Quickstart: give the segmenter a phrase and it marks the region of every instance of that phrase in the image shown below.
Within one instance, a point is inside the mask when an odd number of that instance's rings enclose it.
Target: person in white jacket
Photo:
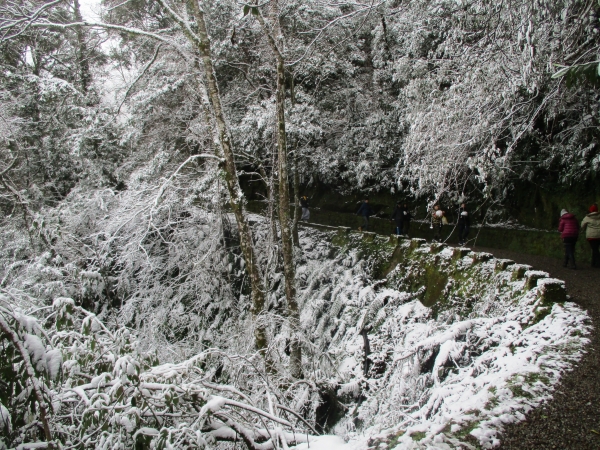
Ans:
[[[593,204],[589,209],[589,213],[584,218],[581,224],[581,232],[585,231],[586,238],[590,245],[592,253],[592,267],[596,268],[600,268],[600,215],[597,204]]]

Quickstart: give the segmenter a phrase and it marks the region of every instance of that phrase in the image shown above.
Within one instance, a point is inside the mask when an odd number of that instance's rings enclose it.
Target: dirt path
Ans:
[[[600,449],[600,269],[592,269],[588,261],[590,254],[579,255],[579,269],[575,271],[563,268],[560,260],[489,248],[475,248],[476,251],[486,251],[499,258],[511,259],[519,263],[528,264],[539,270],[549,272],[551,276],[565,281],[572,300],[588,311],[595,329],[590,336],[591,343],[586,349],[588,353],[571,372],[565,374],[556,389],[553,400],[530,412],[525,421],[507,427],[501,438],[501,449]]]

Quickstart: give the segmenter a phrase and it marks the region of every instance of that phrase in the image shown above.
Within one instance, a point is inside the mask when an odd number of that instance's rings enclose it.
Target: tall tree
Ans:
[[[296,294],[296,288],[292,224],[290,218],[290,207],[288,155],[286,136],[285,103],[286,94],[285,89],[285,61],[282,48],[283,38],[279,24],[279,10],[277,2],[273,0],[271,7],[271,19],[268,25],[260,9],[256,15],[266,36],[276,62],[276,100],[277,122],[278,184],[279,190],[278,194],[279,214],[283,255],[286,299],[291,332],[290,353],[290,371],[293,376],[298,378],[302,376],[302,356],[301,343],[299,337],[299,309]]]
[[[256,319],[255,332],[255,342],[257,348],[265,358],[268,369],[272,371],[274,367],[268,354],[268,341],[266,328],[260,317],[265,305],[265,293],[262,275],[254,247],[252,237],[245,210],[245,198],[240,186],[235,160],[233,142],[222,104],[211,52],[211,45],[206,25],[204,13],[197,0],[187,0],[187,6],[192,13],[195,20],[196,31],[192,29],[191,24],[177,13],[165,0],[159,0],[175,21],[181,26],[184,33],[199,52],[203,63],[205,79],[208,89],[208,95],[216,123],[218,139],[222,153],[224,174],[231,206],[237,222],[241,249],[246,263],[246,270],[250,279],[252,300],[252,312]]]

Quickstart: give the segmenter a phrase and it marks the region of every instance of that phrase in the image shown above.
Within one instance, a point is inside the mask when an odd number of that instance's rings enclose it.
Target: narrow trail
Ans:
[[[516,262],[533,266],[535,269],[549,272],[552,277],[564,280],[572,300],[586,310],[591,318],[594,328],[590,337],[591,343],[586,347],[587,353],[574,368],[571,372],[566,373],[557,387],[552,400],[529,413],[525,421],[508,426],[501,439],[501,449],[600,449],[600,270],[591,268],[589,254],[579,255],[578,270],[571,270],[562,267],[561,261],[553,258],[516,253],[511,251],[488,248],[476,248],[476,250],[489,252],[500,258],[512,259]]]
[[[482,251],[492,253],[496,258],[510,259],[518,263],[531,265],[534,269],[548,272],[551,276],[565,281],[571,300],[587,311],[592,321],[594,328],[589,338],[591,342],[586,348],[587,353],[571,371],[564,374],[553,395],[553,399],[528,413],[524,421],[507,426],[502,436],[500,449],[513,450],[562,449],[575,450],[600,449],[600,269],[593,269],[590,264],[590,253],[578,254],[578,270],[572,270],[562,267],[561,260],[549,257],[525,254],[503,249],[472,247],[473,251]]]

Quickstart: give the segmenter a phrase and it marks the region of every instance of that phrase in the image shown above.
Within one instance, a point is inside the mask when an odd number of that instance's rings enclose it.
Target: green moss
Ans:
[[[556,281],[558,282],[545,282],[541,289],[541,293],[542,301],[544,305],[550,305],[554,303],[562,303],[567,300],[567,296],[565,287],[564,283]]]
[[[543,320],[546,316],[550,314],[551,310],[551,308],[549,307],[545,307],[541,306],[536,308],[534,314],[535,314],[534,318],[532,322],[532,325],[537,323]]]
[[[369,438],[367,442],[368,448],[379,448],[380,444],[384,444],[390,449],[395,447],[398,443],[399,438],[405,434],[405,431],[401,430],[401,431],[391,434],[389,434],[384,437],[379,436],[376,438]]]
[[[418,442],[426,437],[426,433],[424,432],[414,432],[410,435],[413,440]]]
[[[358,239],[353,236],[353,243],[355,243],[360,257],[372,263],[373,275],[375,279],[384,279],[390,271],[390,267],[396,247],[385,238],[380,236],[364,233],[360,233]]]
[[[497,406],[500,402],[497,396],[494,395],[487,401],[485,407],[484,405],[484,409],[489,410],[491,410]]]
[[[343,249],[345,249],[348,245],[350,241],[348,233],[341,230],[340,230],[333,236],[332,240],[332,244]]]
[[[519,375],[515,375],[508,380],[508,387],[511,391],[515,397],[520,397],[529,399],[533,398],[533,395],[525,390],[523,386],[527,384],[527,379],[524,377]]]
[[[495,269],[497,272],[506,270],[511,266],[515,264],[515,262],[511,260],[503,259],[498,259],[496,262]]]
[[[550,380],[547,376],[542,373],[536,372],[531,372],[524,375],[524,378],[525,382],[529,384],[533,384],[537,382],[540,382],[546,385],[550,385]]]
[[[513,269],[512,276],[512,280],[515,281],[522,279],[525,276],[525,272],[530,269],[529,268],[528,266],[520,265],[515,265],[511,268]]]
[[[425,306],[430,307],[436,303],[441,297],[442,293],[448,282],[448,276],[442,273],[437,267],[429,265],[425,270],[425,276],[424,283],[426,290],[422,302]]]
[[[481,421],[474,421],[468,423],[464,426],[457,432],[455,433],[455,437],[456,436],[463,440],[468,436],[470,436],[470,433],[479,426],[480,422]]]
[[[407,252],[405,248],[399,246],[394,249],[390,260],[389,262],[382,264],[381,270],[382,272],[382,277],[387,277],[397,266],[402,264],[407,256]]]
[[[398,440],[405,434],[405,431],[399,431],[399,432],[392,436],[390,440],[388,442],[388,448],[393,448],[398,444]]]

